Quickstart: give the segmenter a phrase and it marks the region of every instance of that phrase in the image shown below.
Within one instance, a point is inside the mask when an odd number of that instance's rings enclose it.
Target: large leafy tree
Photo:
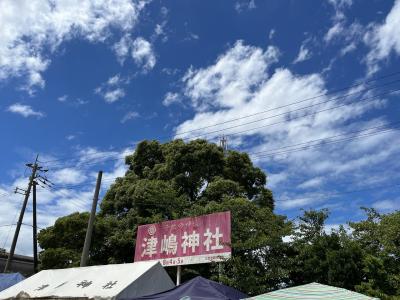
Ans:
[[[350,223],[353,233],[354,238],[363,248],[365,252],[363,273],[364,279],[360,284],[356,286],[356,290],[384,299],[400,299],[400,211],[384,215],[378,213],[376,210],[364,208],[367,215],[367,219],[363,221]]]
[[[325,284],[353,289],[355,285],[361,283],[362,255],[362,251],[360,246],[349,238],[342,227],[338,232],[326,233],[324,229],[325,221],[328,216],[328,211],[324,210],[319,211],[311,210],[304,212],[303,216],[299,217],[297,229],[292,246],[290,274],[291,283],[295,285],[313,282],[317,282]]]
[[[350,223],[351,232],[341,229],[328,233],[324,230],[329,211],[306,211],[299,218],[296,229],[282,216],[274,214],[274,201],[271,191],[265,187],[266,175],[258,168],[253,165],[247,154],[234,151],[225,152],[219,147],[200,139],[186,143],[180,139],[164,144],[154,141],[145,141],[139,144],[133,154],[126,157],[128,169],[124,177],[118,178],[106,193],[96,218],[89,264],[99,264],[133,262],[136,232],[138,225],[228,210],[232,213],[232,258],[221,265],[207,264],[184,267],[183,279],[199,275],[219,280],[250,294],[259,294],[284,286],[304,284],[314,281],[358,291],[384,299],[399,299],[400,287],[400,212],[382,215],[371,209],[365,209],[367,214],[366,220]],[[41,231],[39,235],[42,268],[61,268],[79,265],[88,218],[88,213],[75,213],[57,220],[54,225]],[[291,236],[292,241],[284,243],[282,238]],[[172,276],[175,269],[168,269]]]
[[[234,151],[225,152],[218,146],[203,140],[197,140],[186,143],[181,140],[175,140],[161,145],[158,141],[145,141],[139,144],[133,154],[126,157],[127,171],[124,177],[117,179],[107,192],[101,204],[101,208],[96,218],[93,240],[90,255],[90,264],[132,262],[134,254],[136,230],[139,225],[227,210],[232,212],[232,239],[233,257],[221,267],[212,264],[184,267],[184,276],[189,277],[198,274],[220,280],[251,294],[255,294],[276,288],[282,281],[288,279],[285,258],[282,254],[288,245],[282,242],[282,237],[291,234],[291,225],[284,217],[273,214],[274,203],[271,191],[266,188],[266,175],[262,170],[254,166],[247,154]],[[78,265],[86,228],[87,214],[74,214],[60,219],[52,226],[41,232],[39,236],[40,245],[44,250],[41,254],[43,267],[66,267]],[[64,255],[69,259],[60,259]]]
[[[325,210],[319,211],[311,210],[306,212],[300,217],[289,255],[291,263],[289,267],[290,277],[290,284],[296,285],[308,283],[313,281],[358,291],[382,299],[400,299],[400,212],[382,215],[373,209],[364,209],[367,214],[366,220],[349,223],[351,230],[347,232],[342,226],[339,230],[328,233],[324,231],[324,225],[329,213]]]

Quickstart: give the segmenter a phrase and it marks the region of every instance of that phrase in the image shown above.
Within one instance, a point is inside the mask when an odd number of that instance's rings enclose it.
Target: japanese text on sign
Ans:
[[[230,242],[231,234],[231,225],[230,212],[223,212],[202,216],[169,221],[155,224],[151,224],[139,226],[137,234],[135,256],[135,261],[154,260],[159,260],[163,266],[207,263],[215,261],[221,261],[229,258],[231,254]]]

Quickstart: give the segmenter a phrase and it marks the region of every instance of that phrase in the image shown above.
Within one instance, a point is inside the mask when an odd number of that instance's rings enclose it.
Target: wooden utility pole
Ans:
[[[33,222],[32,226],[33,230],[33,249],[34,267],[34,273],[37,273],[38,271],[38,264],[37,245],[37,228],[36,209],[36,188],[37,182],[35,181],[33,181],[33,199],[32,203],[33,209],[32,208],[33,216]]]
[[[102,171],[99,171],[97,179],[96,186],[93,199],[91,213],[89,219],[84,245],[83,249],[80,263],[80,267],[83,267],[87,265],[87,263],[89,252],[91,242],[93,227],[95,216],[97,205],[100,188],[102,176]]]
[[[30,177],[27,190],[26,190],[23,204],[21,210],[19,218],[17,224],[10,251],[4,270],[4,274],[8,271],[9,267],[14,255],[15,249],[19,234],[23,219],[25,210],[26,208],[30,193],[36,174],[38,167],[38,156],[37,154],[34,164],[28,164],[26,165],[32,169],[32,172]]]

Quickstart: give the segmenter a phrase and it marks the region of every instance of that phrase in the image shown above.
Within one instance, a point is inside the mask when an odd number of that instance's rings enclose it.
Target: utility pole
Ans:
[[[32,203],[33,209],[32,208],[33,216],[33,227],[32,225],[33,231],[33,249],[34,267],[34,273],[37,273],[38,271],[38,265],[37,246],[37,228],[36,209],[36,188],[37,182],[35,181],[33,181],[33,199]]]
[[[96,186],[93,199],[91,212],[86,233],[84,245],[82,252],[80,264],[80,267],[83,267],[87,265],[87,263],[89,252],[91,242],[93,227],[95,216],[97,205],[100,188],[102,176],[102,171],[100,171],[99,170],[97,179]]]
[[[25,197],[23,203],[15,232],[7,261],[4,270],[4,274],[8,271],[11,262],[14,255],[16,245],[19,234],[23,219],[26,207],[29,197],[30,193],[38,168],[38,156],[37,154],[34,164],[27,164],[28,167],[32,169],[32,171],[31,175],[29,179],[28,187],[25,193],[24,192]]]
[[[223,149],[224,153],[228,150],[228,140],[226,136],[224,135],[223,134],[220,140],[220,147]]]

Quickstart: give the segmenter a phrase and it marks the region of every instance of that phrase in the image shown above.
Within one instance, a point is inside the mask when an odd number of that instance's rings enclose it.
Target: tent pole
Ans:
[[[181,282],[181,265],[178,265],[177,268],[177,276],[176,285],[179,286]]]

